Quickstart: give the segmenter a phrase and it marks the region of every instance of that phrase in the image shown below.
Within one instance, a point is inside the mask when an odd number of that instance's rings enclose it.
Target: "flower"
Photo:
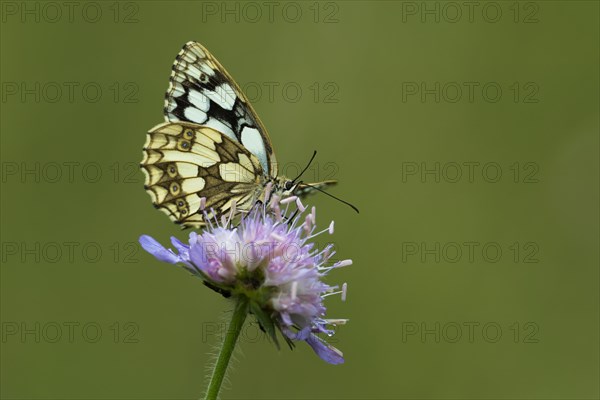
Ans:
[[[176,252],[163,246],[150,236],[144,235],[140,237],[140,243],[145,250],[161,261],[180,265],[201,278],[207,286],[227,297],[245,296],[250,302],[250,312],[254,314],[262,328],[277,345],[276,327],[288,344],[293,347],[293,341],[304,341],[325,361],[332,364],[344,363],[343,353],[315,334],[322,333],[331,337],[334,333],[332,327],[346,323],[344,319],[324,319],[326,310],[322,299],[333,294],[341,294],[343,301],[346,296],[346,283],[341,287],[328,285],[321,280],[330,270],[353,264],[350,259],[331,263],[331,259],[335,252],[330,244],[320,251],[310,240],[326,232],[333,233],[334,227],[333,222],[324,231],[316,232],[316,211],[313,206],[309,214],[298,198],[293,196],[281,200],[274,194],[269,205],[255,207],[243,216],[237,226],[232,226],[232,217],[235,212],[235,203],[228,218],[209,218],[206,212],[207,228],[201,233],[192,232],[189,236],[189,246],[172,237],[171,241]],[[292,218],[287,218],[289,206],[295,202],[297,209]]]

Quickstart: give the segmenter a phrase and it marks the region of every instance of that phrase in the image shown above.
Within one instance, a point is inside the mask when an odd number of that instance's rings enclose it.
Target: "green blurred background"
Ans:
[[[3,399],[195,399],[205,387],[206,366],[233,306],[179,268],[161,263],[138,249],[137,238],[145,232],[166,243],[170,235],[188,236],[152,207],[137,168],[146,131],[163,120],[162,105],[172,62],[185,41],[198,40],[211,50],[247,92],[269,130],[279,159],[290,176],[317,148],[318,162],[311,171],[314,177],[339,179],[342,183],[331,192],[358,205],[360,215],[324,196],[311,197],[321,224],[336,220],[335,242],[342,258],[353,258],[354,265],[329,276],[329,283],[349,282],[347,302],[331,296],[327,302],[330,316],[351,319],[331,341],[346,354],[346,364],[332,367],[319,360],[306,345],[278,352],[249,324],[223,397],[235,399],[336,399],[340,398],[495,399],[599,398],[598,297],[599,6],[597,1],[482,2],[474,4],[436,2],[364,1],[267,3],[168,1],[43,3],[2,1],[1,36],[2,265],[1,270],[1,395]]]

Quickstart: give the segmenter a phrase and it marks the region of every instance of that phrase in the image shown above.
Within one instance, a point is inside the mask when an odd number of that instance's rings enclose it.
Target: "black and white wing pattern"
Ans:
[[[287,196],[293,194],[304,196],[316,190],[321,191],[336,181],[326,181],[309,184],[300,182],[294,186],[294,181],[278,175],[276,159],[266,130],[242,91],[221,64],[200,43],[188,42],[177,56],[173,66],[168,90],[166,94],[164,111],[167,122],[156,126],[148,132],[141,167],[145,175],[145,189],[150,194],[154,206],[167,214],[174,222],[187,226],[199,227],[206,224],[206,218],[220,217],[228,214],[237,215],[251,209],[257,201],[266,202],[267,192]],[[272,191],[266,189],[268,184],[272,184]]]
[[[266,174],[271,177],[276,177],[278,173],[276,161],[267,131],[244,94],[229,74],[223,67],[201,44],[192,41],[186,43],[176,58],[172,70],[169,87],[166,94],[164,110],[166,120],[170,122],[188,122],[212,128],[245,147],[248,151],[256,156]]]
[[[145,189],[150,194],[154,206],[164,212],[175,222],[184,226],[198,227],[205,224],[203,209],[205,209],[209,218],[227,214],[235,201],[238,209],[243,210],[253,205],[264,178],[264,172],[260,161],[251,153],[236,141],[210,127],[181,122],[171,123],[167,122],[156,126],[148,132],[141,167],[145,175]]]

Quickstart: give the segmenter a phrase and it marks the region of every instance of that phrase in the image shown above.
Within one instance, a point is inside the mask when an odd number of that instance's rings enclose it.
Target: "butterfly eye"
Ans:
[[[285,190],[290,190],[293,186],[293,182],[289,180],[285,182],[284,185]]]
[[[177,174],[177,169],[175,165],[171,164],[168,168],[168,175],[171,177],[175,177]]]
[[[185,130],[184,136],[188,139],[192,139],[193,137],[193,132],[190,130],[186,131]]]
[[[184,202],[180,200],[181,201],[177,201],[179,202],[177,203],[179,207],[183,207],[184,206]]]
[[[180,189],[179,185],[177,183],[173,183],[170,187],[170,191],[172,195],[177,195]]]
[[[208,81],[208,76],[205,74],[203,72],[200,76],[200,81],[203,83],[207,83]]]

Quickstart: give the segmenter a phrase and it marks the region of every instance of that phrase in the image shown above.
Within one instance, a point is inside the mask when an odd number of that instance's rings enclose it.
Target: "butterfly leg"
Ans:
[[[289,217],[285,217],[283,218],[287,220],[286,223],[291,224],[294,219],[297,215],[299,211],[300,210],[296,209],[293,214]]]

